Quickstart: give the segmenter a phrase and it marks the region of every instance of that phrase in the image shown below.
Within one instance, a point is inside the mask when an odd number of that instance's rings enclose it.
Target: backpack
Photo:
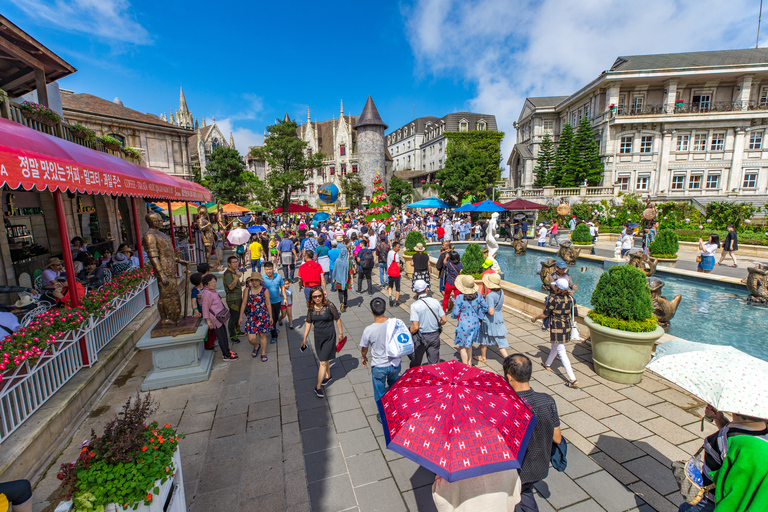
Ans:
[[[245,245],[238,245],[236,251],[237,254],[244,254],[245,252]]]
[[[377,249],[377,253],[379,260],[379,262],[386,263],[389,249],[389,245],[384,242],[380,242]]]
[[[365,270],[372,269],[374,266],[374,257],[372,251],[368,250],[365,250],[362,255],[361,262],[361,268]]]
[[[413,353],[415,348],[413,340],[410,332],[403,321],[399,319],[387,319],[386,336],[386,342],[387,356],[391,358],[399,358]]]

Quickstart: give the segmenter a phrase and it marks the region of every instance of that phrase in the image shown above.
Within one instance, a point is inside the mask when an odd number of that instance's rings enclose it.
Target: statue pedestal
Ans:
[[[220,295],[225,292],[223,280],[223,277],[224,271],[218,271],[214,272],[210,273],[215,276],[217,280],[216,289],[216,290]]]
[[[153,368],[142,383],[141,390],[147,391],[209,380],[215,351],[204,349],[203,340],[208,330],[207,323],[201,323],[195,333],[151,338],[151,331],[147,332],[136,345],[139,349],[152,351]]]
[[[604,259],[604,271],[607,271],[614,266],[622,265],[626,265],[627,263],[626,261],[622,259],[623,260],[618,261],[610,259],[606,259],[605,261]]]

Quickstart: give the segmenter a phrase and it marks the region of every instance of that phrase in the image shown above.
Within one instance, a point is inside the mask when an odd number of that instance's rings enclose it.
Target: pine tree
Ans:
[[[594,138],[594,132],[590,122],[586,117],[582,117],[577,130],[572,149],[572,153],[576,170],[573,186],[580,186],[586,178],[588,184],[593,186],[597,185],[601,182],[604,167],[600,159],[597,144]]]
[[[550,185],[553,169],[555,162],[555,153],[554,144],[549,133],[546,133],[541,143],[537,159],[537,165],[534,171],[536,178],[534,182],[534,186],[539,187]]]
[[[390,206],[387,199],[387,195],[385,192],[382,180],[377,171],[376,177],[374,179],[371,201],[368,208],[365,212],[367,222],[376,221],[387,223],[391,222]]]
[[[560,187],[569,186],[570,178],[566,175],[573,144],[574,134],[572,126],[566,123],[561,132],[559,138],[556,152],[555,163],[552,169],[552,177],[549,181],[549,185]]]

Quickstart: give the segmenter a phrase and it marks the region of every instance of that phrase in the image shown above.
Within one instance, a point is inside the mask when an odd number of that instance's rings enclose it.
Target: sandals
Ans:
[[[546,365],[546,363],[542,362],[541,361],[541,366],[546,370],[551,372],[552,370],[550,366]]]
[[[261,360],[263,362],[267,362],[268,360],[268,359],[267,355],[263,354],[262,353]]]
[[[565,384],[566,387],[571,388],[577,389],[579,388],[577,379],[572,381],[567,381]]]
[[[731,265],[732,268],[738,268],[738,265],[734,264],[735,265]]]
[[[252,353],[252,357],[254,358],[258,357],[259,353],[261,349],[260,345],[259,347],[253,350]]]
[[[487,363],[487,359],[479,356],[473,356],[473,359],[477,360],[479,362],[483,363]]]

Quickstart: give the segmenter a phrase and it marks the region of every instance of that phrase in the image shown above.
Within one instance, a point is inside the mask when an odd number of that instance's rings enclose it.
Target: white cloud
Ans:
[[[241,155],[245,156],[250,146],[262,145],[263,141],[263,134],[255,132],[242,126],[238,127],[234,125],[240,121],[233,116],[221,119],[217,118],[216,123],[221,131],[229,143],[229,136],[232,132],[234,139],[236,148]]]
[[[757,3],[746,0],[723,2],[719,0],[647,0],[642,3],[605,0],[473,0],[416,0],[404,12],[408,37],[417,62],[415,74],[419,78],[428,75],[457,77],[475,86],[477,94],[467,102],[473,111],[495,114],[500,129],[507,134],[501,145],[504,167],[515,140],[513,123],[517,120],[526,96],[569,95],[611,67],[617,56],[751,47],[754,43],[757,20]]]
[[[14,4],[25,12],[34,21],[41,24],[55,27],[72,32],[78,32],[96,36],[105,40],[142,45],[151,44],[153,39],[146,29],[137,22],[131,12],[129,0],[11,0]]]

